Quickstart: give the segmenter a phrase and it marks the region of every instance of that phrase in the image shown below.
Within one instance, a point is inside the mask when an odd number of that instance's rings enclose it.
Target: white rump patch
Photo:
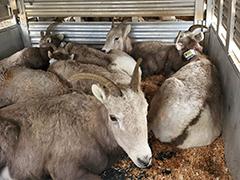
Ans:
[[[126,53],[122,51],[118,50],[111,50],[110,54],[112,58],[112,64],[114,64],[117,68],[115,69],[119,69],[125,72],[130,76],[134,75],[133,74],[134,69],[136,65],[136,61],[130,56]],[[139,68],[140,76],[141,74],[141,69]]]
[[[221,129],[219,125],[215,124],[213,119],[212,118],[210,110],[210,106],[206,105],[200,115],[198,122],[194,125],[189,127],[187,131],[188,133],[188,135],[186,139],[182,145],[178,146],[178,147],[183,149],[192,147],[205,146],[210,144],[220,135],[221,131]]]

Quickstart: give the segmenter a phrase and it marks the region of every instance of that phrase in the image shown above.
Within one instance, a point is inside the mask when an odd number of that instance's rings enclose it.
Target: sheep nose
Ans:
[[[142,158],[137,158],[137,159],[139,163],[140,164],[145,168],[151,165],[152,160],[152,156],[145,156]]]

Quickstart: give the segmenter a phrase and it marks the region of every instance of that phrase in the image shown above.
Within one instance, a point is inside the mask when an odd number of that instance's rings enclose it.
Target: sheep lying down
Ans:
[[[93,96],[82,93],[73,92],[51,97],[44,97],[31,99],[23,102],[18,102],[0,109],[0,122],[7,122],[5,123],[0,123],[0,132],[7,135],[0,137],[0,166],[8,166],[11,176],[20,180],[25,179],[45,179],[50,176],[52,179],[65,180],[87,179],[91,180],[100,179],[98,175],[109,166],[120,155],[124,152],[128,155],[135,165],[141,168],[145,168],[151,165],[152,157],[152,153],[148,143],[147,118],[147,102],[140,88],[139,66],[140,60],[136,66],[131,81],[127,86],[121,87],[117,85],[109,79],[89,73],[83,73],[82,76],[87,79],[91,78],[96,80],[99,84],[93,84],[91,88]],[[8,135],[8,130],[4,127],[13,124],[13,129],[12,133]],[[7,167],[4,172],[8,170]]]
[[[221,133],[221,96],[219,80],[218,80],[216,67],[207,59],[203,58],[192,62],[183,67],[172,76],[165,81],[153,98],[151,103],[149,115],[148,115],[150,122],[150,128],[158,139],[163,142],[171,142],[175,144],[180,148],[187,148],[207,145],[213,142]]]
[[[69,91],[68,86],[59,79],[54,73],[31,69],[24,67],[15,66],[8,69],[0,78],[0,108],[18,102],[28,101],[27,100],[38,97],[49,97],[63,94]]]
[[[56,48],[53,52],[48,51],[48,55],[51,60],[50,59],[50,64],[52,64],[57,61],[62,60],[73,60],[81,63],[91,65],[89,64],[100,66],[110,70],[114,70],[121,71],[129,75],[130,76],[132,76],[136,62],[133,58],[126,53],[122,51],[118,50],[112,50],[107,54],[103,53],[103,52],[93,48],[83,45],[76,43],[61,43],[61,47]],[[139,68],[140,76],[141,74],[141,69]]]

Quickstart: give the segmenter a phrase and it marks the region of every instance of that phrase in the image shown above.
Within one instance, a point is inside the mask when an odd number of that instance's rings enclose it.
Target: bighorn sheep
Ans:
[[[130,83],[131,79],[131,76],[130,76],[126,73],[122,71],[116,70],[118,69],[109,70],[103,67],[92,64],[83,64],[77,61],[71,60],[66,61],[62,60],[63,61],[58,61],[50,65],[48,71],[52,72],[58,75],[60,78],[65,80],[70,83],[73,89],[77,91],[84,91],[85,93],[89,93],[89,92],[91,85],[94,81],[90,81],[88,80],[87,82],[81,79],[81,80],[75,78],[73,77],[79,73],[93,73],[100,76],[110,79],[114,82],[118,84],[126,85]]]
[[[221,134],[221,97],[220,86],[216,67],[205,57],[195,57],[195,60],[184,66],[164,82],[152,100],[148,117],[150,124],[150,128],[158,139],[163,142],[171,142],[182,148],[187,148],[207,145],[211,143]]]
[[[109,56],[98,50],[87,46],[76,43],[69,42],[71,43],[66,43],[64,44],[62,43],[60,48],[59,48],[52,52],[54,53],[49,52],[49,56],[57,60],[62,60],[71,58],[82,63],[89,64],[95,64],[101,66],[106,67],[110,62]]]
[[[61,47],[60,47],[56,49],[53,53],[49,51],[48,53],[50,60],[51,58],[50,63],[59,60],[69,59],[78,61],[85,64],[93,64],[112,69],[116,68],[120,70],[124,71],[131,76],[133,73],[134,68],[136,64],[136,61],[130,56],[124,52],[123,52],[119,50],[111,50],[108,55],[96,49],[89,47],[88,46],[75,43],[71,43],[63,44],[62,42]],[[140,69],[140,73],[141,75],[141,71]]]
[[[0,61],[0,72],[3,72],[9,68],[16,65],[23,66],[30,68],[37,69],[41,69],[45,70],[48,68],[49,64],[48,51],[54,49],[52,48],[58,47],[62,40],[63,40],[64,36],[59,34],[51,34],[50,31],[57,24],[55,23],[54,23],[48,26],[45,36],[43,31],[42,33],[41,31],[41,37],[40,44],[39,42],[40,47],[33,47],[25,48],[22,50],[17,52],[9,57],[6,58]]]
[[[42,97],[46,97],[58,95],[68,92],[68,84],[60,80],[54,73],[42,71],[43,70],[37,70],[29,69],[25,67],[19,67],[15,66],[10,68],[4,73],[0,77],[0,107],[7,106],[7,105],[22,101],[25,101],[31,98]]]
[[[143,93],[140,89],[140,79],[138,70],[139,62],[135,69],[130,85],[121,88],[111,81],[102,77],[98,77],[98,82],[107,89],[103,89],[97,84],[92,85],[92,91],[95,97],[84,94],[72,93],[63,95],[56,97],[36,99],[23,103],[19,103],[0,109],[0,119],[15,123],[20,126],[20,134],[12,154],[6,158],[10,173],[15,179],[40,179],[48,175],[53,179],[65,180],[88,179],[101,179],[97,174],[101,173],[111,162],[113,157],[117,157],[124,150],[135,164],[141,168],[147,168],[151,163],[152,154],[148,143],[147,122],[146,118],[147,112],[147,103]],[[96,74],[81,74],[80,72],[79,77],[94,78]]]
[[[105,44],[102,49],[104,51],[107,53],[113,49],[118,49],[124,51],[128,53],[135,59],[142,58],[144,62],[140,65],[143,73],[143,77],[161,73],[163,71],[166,75],[170,75],[175,72],[183,66],[188,63],[183,56],[184,53],[191,49],[199,50],[201,53],[202,48],[198,43],[203,40],[203,34],[200,30],[201,28],[190,28],[190,30],[194,29],[191,33],[189,30],[188,34],[185,32],[180,34],[175,44],[164,44],[161,42],[146,42],[132,43],[130,38],[128,35],[131,30],[131,25],[122,23],[117,26],[112,25],[111,29],[107,35]]]

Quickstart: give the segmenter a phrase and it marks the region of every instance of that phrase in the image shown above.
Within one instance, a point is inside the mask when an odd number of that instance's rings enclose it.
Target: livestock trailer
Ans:
[[[226,164],[233,179],[240,179],[240,159],[238,155],[240,151],[240,97],[239,93],[240,85],[240,0],[139,0],[68,0],[4,0],[0,2],[0,59],[7,57],[25,47],[38,46],[40,38],[40,31],[45,31],[54,19],[72,17],[73,21],[65,21],[57,25],[53,31],[65,35],[65,40],[100,48],[104,44],[107,33],[111,27],[111,23],[108,18],[124,18],[129,20],[126,23],[132,24],[132,29],[130,35],[135,42],[152,41],[159,41],[173,43],[179,31],[184,31],[194,24],[201,24],[209,27],[209,31],[205,35],[205,42],[204,40],[205,51],[210,58],[216,65],[219,71],[224,99],[224,106],[223,131],[222,136],[224,140],[224,151]],[[170,16],[175,16],[174,20],[159,20]],[[139,16],[146,20],[139,22]],[[192,179],[198,179],[198,176],[192,176]],[[165,173],[171,173],[167,169]],[[178,178],[185,179],[184,176]]]

